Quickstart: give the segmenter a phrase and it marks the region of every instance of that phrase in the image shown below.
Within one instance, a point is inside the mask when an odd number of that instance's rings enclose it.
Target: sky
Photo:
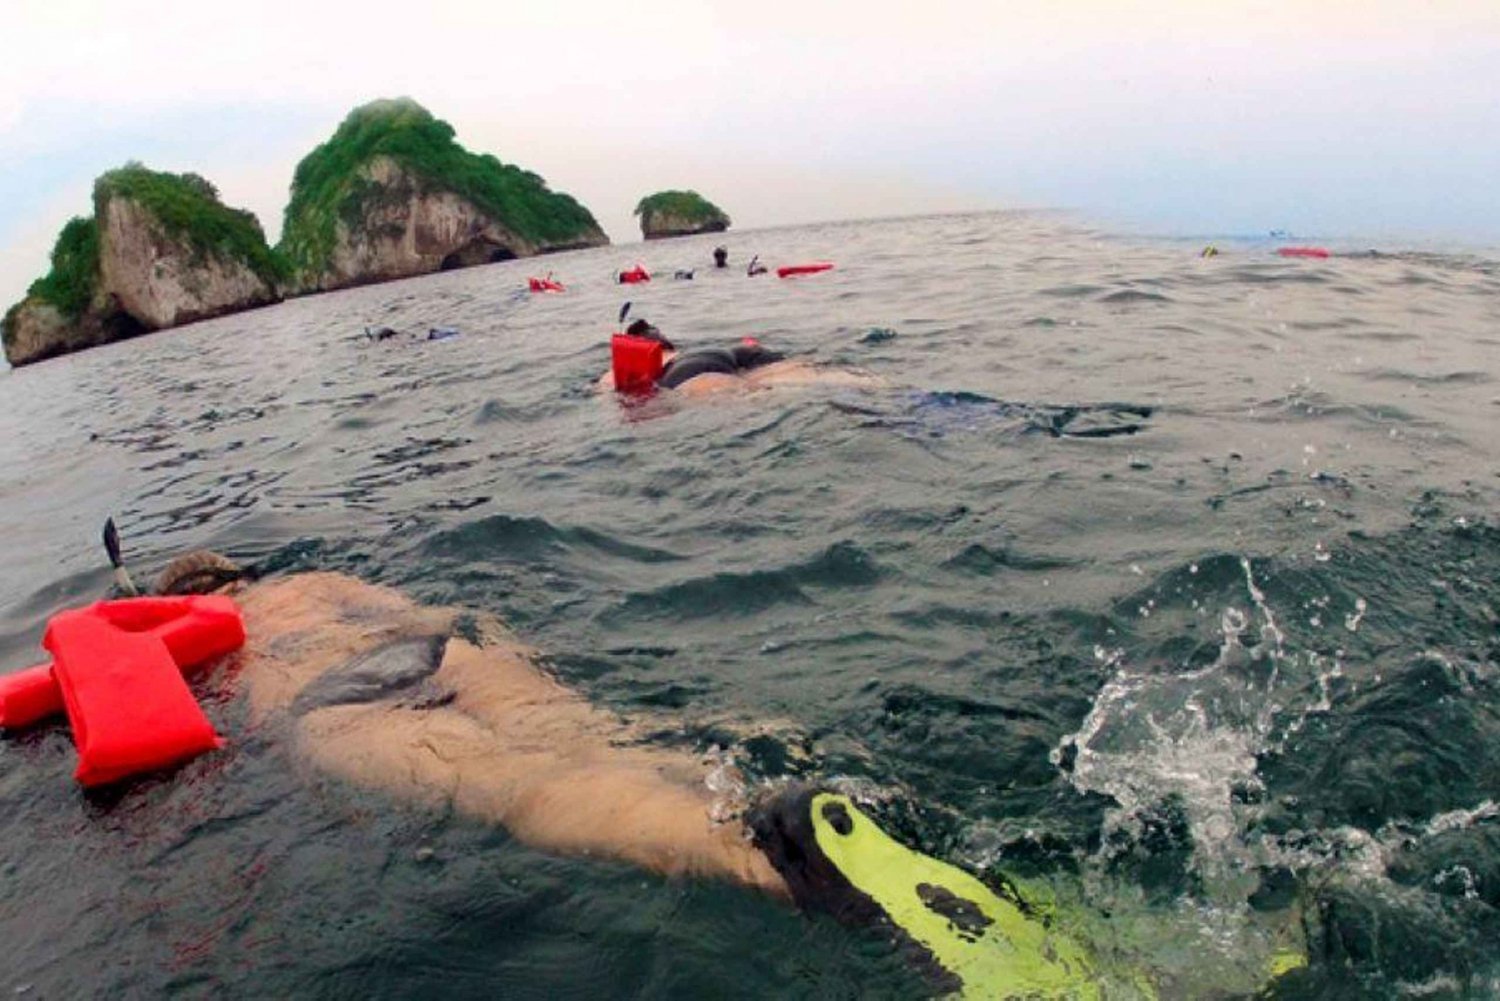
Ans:
[[[217,184],[226,203],[254,211],[274,241],[295,164],[355,105],[377,97],[411,96],[454,126],[463,145],[533,170],[590,208],[616,243],[640,239],[630,210],[641,196],[663,188],[692,187],[726,209],[739,229],[815,220],[1011,207],[1063,208],[1116,230],[1187,235],[1261,234],[1276,228],[1307,235],[1500,247],[1500,4],[1492,0],[992,0],[986,1],[566,0],[401,3],[258,0],[254,3],[0,0],[0,309],[42,273],[61,223],[88,210],[93,177],[132,158],[160,170],[199,172]]]

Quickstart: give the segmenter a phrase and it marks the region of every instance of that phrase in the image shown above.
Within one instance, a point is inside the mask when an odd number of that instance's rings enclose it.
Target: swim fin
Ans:
[[[977,998],[1102,998],[1103,992],[1091,951],[1017,896],[1001,895],[964,870],[913,850],[892,839],[846,795],[795,786],[758,807],[749,818],[754,840],[787,882],[799,907],[826,911],[845,923],[888,927],[907,943],[919,965],[931,974],[939,991]]]

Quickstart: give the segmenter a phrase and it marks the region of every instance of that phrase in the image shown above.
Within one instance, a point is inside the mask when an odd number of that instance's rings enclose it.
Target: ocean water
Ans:
[[[902,839],[933,855],[1046,890],[1110,961],[1149,973],[1164,997],[1500,997],[1500,281],[1500,262],[1425,251],[1283,261],[1255,242],[1200,260],[1196,244],[1106,236],[1054,215],[989,214],[810,226],[555,255],[298,300],[0,374],[0,672],[31,664],[46,618],[108,586],[98,528],[113,514],[139,578],[187,548],[209,545],[277,572],[327,568],[497,613],[544,653],[550,670],[602,706],[660,722],[659,741],[737,762],[758,783],[794,775],[851,789]],[[551,856],[464,817],[434,815],[309,774],[272,735],[247,729],[230,671],[196,686],[230,746],[172,773],[86,796],[71,783],[72,745],[63,724],[0,739],[0,991],[27,997],[919,997],[928,988],[886,939],[721,884],[664,880],[620,864]],[[623,298],[683,346],[721,344],[748,334],[798,357],[880,375],[880,389],[791,388],[689,406],[661,398],[633,406],[590,392]],[[791,282],[742,274],[750,252],[771,264],[832,258],[835,272]],[[639,259],[658,272],[697,264],[697,279],[620,289],[610,273]],[[458,328],[455,339],[365,341],[364,325]],[[1265,987],[1272,954],[1286,941],[1303,941],[1310,963]],[[557,297],[521,293],[526,275],[552,270],[571,290]],[[721,239],[739,266],[719,274],[706,264]]]

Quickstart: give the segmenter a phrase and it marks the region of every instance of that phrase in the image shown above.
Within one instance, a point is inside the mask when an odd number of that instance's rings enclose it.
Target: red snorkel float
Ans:
[[[232,598],[218,595],[126,599],[96,603],[83,610],[125,633],[148,633],[161,641],[182,674],[192,676],[198,668],[242,646],[246,635],[240,613]],[[24,728],[65,710],[65,700],[51,663],[0,676],[0,729]]]
[[[665,368],[663,345],[658,341],[625,333],[615,333],[611,339],[612,369],[616,391],[638,395],[652,392]]]
[[[1286,246],[1278,249],[1277,254],[1282,257],[1287,258],[1326,259],[1332,256],[1327,248],[1312,246]]]
[[[76,779],[85,786],[97,786],[178,764],[223,745],[186,684],[184,673],[242,646],[245,636],[243,621],[232,600],[222,596],[108,600],[57,614],[50,621],[43,642],[53,662],[0,679],[0,725],[10,728],[32,723],[59,710],[67,711],[79,757]]]
[[[664,352],[669,344],[665,340],[628,332],[616,332],[611,339],[611,369],[616,391],[636,395],[646,395],[655,391],[657,381],[665,370]],[[633,304],[627,300],[620,308],[617,323],[623,326]],[[655,330],[642,320],[628,329]]]

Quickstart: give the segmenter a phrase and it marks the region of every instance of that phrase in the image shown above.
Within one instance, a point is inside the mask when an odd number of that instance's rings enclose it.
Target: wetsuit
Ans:
[[[730,348],[723,348],[696,350],[682,353],[666,366],[657,382],[663,388],[676,388],[694,377],[707,373],[738,374],[784,359],[784,355],[757,345],[740,344]]]

